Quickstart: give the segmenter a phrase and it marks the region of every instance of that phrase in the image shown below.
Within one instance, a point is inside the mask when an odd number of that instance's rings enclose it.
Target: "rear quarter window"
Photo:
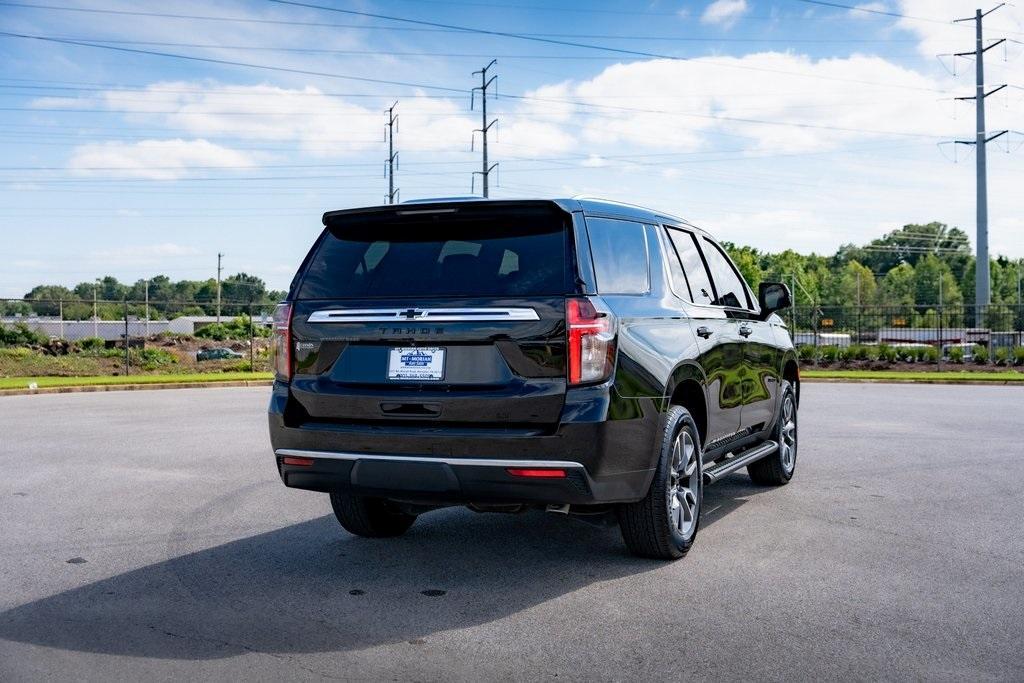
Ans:
[[[644,225],[635,221],[596,218],[587,218],[586,223],[598,292],[604,294],[643,294],[649,291],[649,264]]]

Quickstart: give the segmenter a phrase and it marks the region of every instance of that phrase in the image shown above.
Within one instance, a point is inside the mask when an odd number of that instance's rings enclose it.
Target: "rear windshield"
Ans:
[[[375,222],[332,225],[324,236],[303,277],[298,298],[311,299],[458,296],[503,296],[558,295],[568,292],[567,233],[563,220],[549,215],[543,217],[513,216],[484,220]]]

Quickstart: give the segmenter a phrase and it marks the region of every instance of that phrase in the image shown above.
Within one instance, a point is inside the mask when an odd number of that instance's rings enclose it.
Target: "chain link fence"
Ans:
[[[62,301],[3,299],[0,303],[0,378],[25,377],[80,377],[134,375],[180,375],[183,379],[191,375],[219,373],[250,375],[270,372],[269,349],[273,303],[237,302],[216,303],[188,301],[159,302],[133,301]]]
[[[993,304],[985,306],[962,305],[941,307],[904,306],[798,306],[784,313],[803,361],[816,364],[849,361],[880,360],[890,362],[942,363],[1003,366],[1024,365],[1024,305]]]
[[[271,372],[269,353],[273,302],[226,302],[219,305],[209,301],[67,301],[0,299],[0,378],[75,377],[131,375],[205,375],[215,373],[255,374]],[[844,364],[877,367],[905,364],[972,367],[1024,366],[1024,306],[1016,305],[938,307],[898,306],[799,306],[783,312],[803,363],[815,365]]]

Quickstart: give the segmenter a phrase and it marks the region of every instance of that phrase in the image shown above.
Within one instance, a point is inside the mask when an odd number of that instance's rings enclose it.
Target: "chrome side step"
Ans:
[[[775,440],[769,440],[759,445],[735,455],[731,455],[704,471],[704,483],[714,483],[736,470],[752,463],[777,451],[779,446]]]

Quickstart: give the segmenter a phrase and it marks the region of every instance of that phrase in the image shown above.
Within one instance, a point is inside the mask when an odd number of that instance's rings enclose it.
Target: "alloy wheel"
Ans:
[[[787,394],[783,403],[781,421],[781,436],[779,446],[782,466],[787,474],[791,474],[795,466],[797,443],[797,430],[795,405],[792,394]]]
[[[695,533],[699,510],[702,481],[698,460],[699,453],[693,438],[687,430],[683,429],[678,434],[673,444],[670,466],[668,501],[669,521],[674,533],[687,540]]]

